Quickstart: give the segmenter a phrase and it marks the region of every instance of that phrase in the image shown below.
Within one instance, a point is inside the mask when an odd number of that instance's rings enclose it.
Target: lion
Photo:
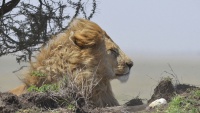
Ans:
[[[114,106],[118,106],[119,104],[113,94],[110,82],[113,79],[118,79],[122,82],[126,82],[129,78],[130,70],[133,65],[132,61],[107,34],[100,26],[93,22],[85,19],[77,18],[72,21],[69,26],[68,29],[60,33],[51,39],[45,47],[43,47],[36,57],[35,62],[31,62],[28,70],[25,74],[23,80],[23,85],[9,91],[10,92],[16,95],[20,95],[27,92],[27,88],[33,85],[39,87],[45,84],[50,84],[55,83],[63,79],[64,76],[73,75],[75,79],[75,83],[78,87],[82,87],[82,84],[85,83],[90,84],[92,81],[95,84],[92,89],[90,99],[90,101],[94,103],[95,106],[100,107]],[[40,76],[35,76],[33,72],[39,72],[43,74]]]

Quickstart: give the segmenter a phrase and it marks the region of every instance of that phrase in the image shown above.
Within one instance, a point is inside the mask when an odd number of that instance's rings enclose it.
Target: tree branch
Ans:
[[[21,1],[19,0],[12,0],[6,3],[5,4],[5,0],[3,0],[2,7],[1,5],[0,12],[0,17],[1,17],[5,14],[9,12],[15,7],[16,7],[16,5]]]

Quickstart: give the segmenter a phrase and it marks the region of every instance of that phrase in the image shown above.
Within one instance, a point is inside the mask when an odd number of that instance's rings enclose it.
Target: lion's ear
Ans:
[[[71,32],[70,36],[70,40],[76,45],[82,48],[89,47],[93,46],[99,43],[103,40],[103,36],[101,32],[93,30],[88,29],[84,29],[80,31]]]

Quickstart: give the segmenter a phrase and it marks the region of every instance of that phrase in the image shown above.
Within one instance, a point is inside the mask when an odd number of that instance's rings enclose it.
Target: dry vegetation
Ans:
[[[33,113],[38,112],[55,113],[68,112],[87,113],[85,112],[100,113],[100,112],[109,113],[139,112],[142,113],[150,112],[157,113],[177,113],[178,110],[180,113],[184,113],[186,111],[193,113],[197,113],[200,112],[200,88],[184,84],[179,84],[175,86],[171,83],[172,79],[170,78],[163,78],[154,90],[154,93],[151,98],[148,102],[151,102],[156,99],[163,97],[170,103],[165,106],[147,110],[147,104],[143,104],[141,99],[138,97],[128,102],[124,105],[115,107],[100,108],[96,108],[89,100],[90,96],[90,92],[93,84],[83,85],[81,89],[73,85],[74,80],[70,81],[64,78],[65,82],[59,82],[58,87],[52,86],[55,88],[50,88],[50,86],[44,88],[40,91],[33,91],[22,95],[18,97],[12,94],[8,93],[0,93],[0,112],[7,113],[17,113],[15,112],[22,113]]]
[[[63,80],[56,84],[44,84],[43,86],[39,87],[33,86],[29,87],[29,93],[24,94],[18,97],[12,94],[8,93],[1,93],[0,96],[0,112],[17,112],[15,111],[24,112],[33,112],[55,111],[59,110],[60,111],[80,112],[84,112],[89,110],[93,107],[89,100],[92,89],[95,85],[92,81],[93,84],[82,84],[82,87],[79,87],[74,84],[76,77],[72,79],[71,76],[67,76],[70,78],[66,79],[63,79]],[[97,83],[99,82],[93,81]],[[91,80],[93,80],[92,77]]]

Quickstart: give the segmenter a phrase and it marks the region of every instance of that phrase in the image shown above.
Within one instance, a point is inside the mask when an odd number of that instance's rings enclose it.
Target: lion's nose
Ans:
[[[126,62],[126,64],[130,69],[133,65],[133,61],[130,61]]]

